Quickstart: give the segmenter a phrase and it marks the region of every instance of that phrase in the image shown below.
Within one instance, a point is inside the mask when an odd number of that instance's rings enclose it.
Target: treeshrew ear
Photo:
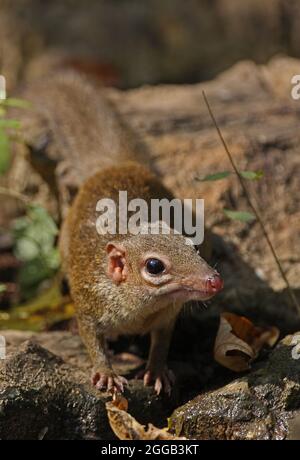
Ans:
[[[119,284],[127,279],[128,269],[126,261],[126,250],[122,245],[117,243],[109,242],[106,246],[107,257],[108,261],[107,274],[115,284]]]

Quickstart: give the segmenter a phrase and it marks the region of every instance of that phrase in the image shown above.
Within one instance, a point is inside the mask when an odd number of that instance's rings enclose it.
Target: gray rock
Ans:
[[[299,421],[300,417],[300,362],[295,343],[295,335],[290,335],[285,338],[270,354],[267,360],[257,364],[249,374],[232,382],[225,386],[216,390],[201,394],[191,401],[175,410],[171,418],[171,427],[177,435],[184,435],[190,438],[199,439],[257,439],[261,440],[280,439],[300,439]]]
[[[90,373],[88,360],[84,349],[78,336],[73,336],[69,333],[63,332],[56,332],[37,334],[26,332],[9,331],[0,333],[5,336],[7,343],[7,358],[0,361],[0,439],[113,439],[114,437],[108,423],[105,407],[105,402],[109,399],[109,395],[102,394],[94,389],[89,382]],[[150,387],[144,388],[140,381],[131,381],[125,395],[128,399],[130,413],[142,423],[151,422],[155,424],[165,423],[165,419],[170,410],[168,406],[169,402],[163,398],[158,398]]]

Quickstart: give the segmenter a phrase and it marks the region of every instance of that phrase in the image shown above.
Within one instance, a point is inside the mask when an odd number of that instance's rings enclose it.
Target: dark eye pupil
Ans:
[[[158,260],[160,259],[151,258],[146,262],[146,266],[147,270],[150,274],[158,274],[163,272],[165,268],[165,267],[162,261]]]

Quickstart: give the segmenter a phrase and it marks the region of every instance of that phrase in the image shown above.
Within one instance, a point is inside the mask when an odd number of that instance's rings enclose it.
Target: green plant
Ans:
[[[21,126],[20,121],[8,118],[7,117],[7,108],[11,107],[20,108],[27,108],[31,105],[28,102],[20,99],[12,98],[8,98],[6,99],[0,100],[0,175],[4,174],[8,170],[10,163],[10,154],[11,142],[18,140],[17,132]]]
[[[0,187],[0,193],[11,197],[17,199],[23,203],[26,211],[25,215],[15,220],[13,227],[14,245],[14,252],[16,256],[22,263],[19,273],[19,281],[23,297],[28,298],[35,293],[36,289],[43,280],[50,278],[55,274],[60,265],[58,251],[55,246],[58,230],[54,221],[48,213],[42,206],[30,203],[30,201],[27,197],[16,191]],[[10,155],[11,143],[17,141],[23,141],[17,132],[22,125],[18,120],[7,118],[7,108],[10,107],[26,109],[31,106],[28,102],[20,99],[8,98],[0,101],[0,174],[4,174],[8,170],[10,163]]]
[[[22,263],[19,273],[19,280],[23,295],[28,298],[33,294],[38,286],[42,281],[53,277],[60,265],[59,253],[56,247],[56,239],[58,231],[56,224],[52,218],[43,207],[35,204],[28,204],[26,215],[15,220],[13,228],[13,234],[15,243],[14,250],[16,256]]]
[[[237,220],[243,222],[250,222],[256,220],[256,216],[252,213],[247,211],[236,211],[228,209],[223,209],[223,213],[224,213],[226,217],[232,220]],[[203,177],[198,177],[194,178],[198,181],[205,182],[217,181],[222,180],[236,173],[229,171],[222,171],[216,173],[210,174]],[[260,180],[263,176],[263,171],[239,171],[240,176],[244,179],[251,180]]]

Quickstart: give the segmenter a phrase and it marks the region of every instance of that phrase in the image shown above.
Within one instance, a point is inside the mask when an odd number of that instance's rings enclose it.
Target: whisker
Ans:
[[[195,301],[190,301],[186,303],[185,302],[183,309],[185,318],[186,317],[190,317],[192,314],[193,306],[193,302]]]
[[[198,308],[198,304],[196,300],[193,300],[190,305],[190,313],[192,317],[194,310]]]
[[[188,306],[184,305],[183,310],[183,317],[184,319],[188,318],[188,312],[187,307]]]

